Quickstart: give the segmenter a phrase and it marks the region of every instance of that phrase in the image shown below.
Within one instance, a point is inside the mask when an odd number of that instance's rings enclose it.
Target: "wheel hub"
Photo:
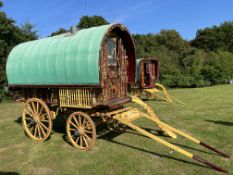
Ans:
[[[39,115],[37,113],[34,117],[34,120],[37,124],[40,120]]]
[[[80,135],[79,130],[75,130],[74,133],[75,138],[76,137]]]
[[[36,119],[31,119],[30,123],[34,124],[33,125],[37,123],[35,120]]]
[[[76,136],[76,137],[81,135],[82,137],[83,133],[84,133],[82,128],[78,128],[78,129],[74,131],[74,136]]]

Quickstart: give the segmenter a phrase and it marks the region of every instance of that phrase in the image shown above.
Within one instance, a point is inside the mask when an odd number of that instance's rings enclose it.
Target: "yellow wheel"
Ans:
[[[26,133],[31,139],[41,142],[45,141],[50,135],[51,134],[52,126],[52,121],[50,116],[50,112],[48,107],[42,100],[35,98],[30,98],[24,105],[22,115],[22,121],[23,127]]]
[[[82,112],[73,112],[68,118],[66,124],[66,131],[68,139],[73,146],[82,150],[89,150],[94,146],[96,139],[96,129],[93,121],[90,117],[90,116]]]

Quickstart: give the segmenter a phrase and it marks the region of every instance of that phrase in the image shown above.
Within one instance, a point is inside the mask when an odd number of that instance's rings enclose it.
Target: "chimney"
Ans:
[[[76,33],[78,30],[79,29],[75,26],[72,26],[71,31],[72,34]]]

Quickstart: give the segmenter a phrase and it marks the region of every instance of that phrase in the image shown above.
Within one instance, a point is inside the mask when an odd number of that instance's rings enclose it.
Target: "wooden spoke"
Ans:
[[[78,126],[77,126],[72,122],[70,120],[70,124],[76,128],[78,129]]]
[[[34,115],[34,113],[31,107],[29,106],[31,105],[25,105],[24,111],[28,114],[33,117]]]
[[[34,115],[26,109],[25,108],[24,112],[29,115],[32,116]]]
[[[32,118],[27,112],[27,115],[25,117],[26,120],[33,120],[33,116]]]
[[[81,126],[81,118],[78,114],[78,119]]]
[[[52,130],[52,120],[50,114],[49,108],[48,107],[42,100],[35,98],[31,98],[25,103],[22,115],[22,122],[24,129],[26,133],[31,139],[41,142],[45,141],[50,135]]]
[[[39,103],[37,101],[36,105],[37,103],[36,108],[37,114],[39,111]]]
[[[87,122],[85,126],[83,126],[84,129],[88,129],[89,125]]]
[[[38,128],[37,130],[38,126],[36,123],[35,129],[34,136],[37,137],[37,132]]]
[[[49,120],[43,120],[43,119],[39,121],[49,123]]]
[[[40,124],[44,129],[48,130],[48,129],[41,121]]]
[[[96,131],[94,123],[92,119],[86,114],[82,112],[73,112],[68,118],[66,124],[66,131],[68,139],[71,143],[74,146],[82,150],[90,150],[94,145],[96,138]],[[84,129],[87,128],[87,125],[89,129]]]
[[[86,123],[87,126],[87,121],[84,117],[82,124],[81,124],[84,128]]]
[[[89,140],[91,140],[91,139],[86,133],[82,134]]]
[[[34,114],[36,114],[36,108],[34,102],[31,102],[33,109]]]
[[[31,122],[26,125],[30,127],[33,123],[34,122],[32,122]]]
[[[83,147],[83,137],[81,135],[80,140],[80,146]]]
[[[92,134],[92,131],[85,130],[84,132],[87,133]]]
[[[45,118],[43,117],[47,116],[47,113],[45,113],[41,115],[41,118]]]
[[[41,128],[42,134],[43,136],[47,134],[46,133],[40,124],[39,125],[40,130]]]
[[[89,145],[85,137],[83,135],[83,139],[86,146],[88,147]]]
[[[74,120],[78,128],[78,125],[79,127],[81,123],[78,123],[77,119],[75,118],[77,117],[73,117]]]
[[[29,129],[32,134],[34,127],[32,127]]]
[[[27,117],[24,119],[30,123],[34,123],[33,122],[34,119],[30,117]]]
[[[42,107],[41,107],[38,114],[41,115],[44,108]]]
[[[76,141],[74,142],[78,143],[78,142],[80,138],[81,137],[77,137]]]
[[[38,123],[37,126],[39,138],[43,138],[41,136],[41,132],[40,125]]]

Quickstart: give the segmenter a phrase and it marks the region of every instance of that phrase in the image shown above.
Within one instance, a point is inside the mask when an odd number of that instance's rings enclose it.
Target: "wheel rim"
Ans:
[[[74,112],[68,117],[66,126],[66,130],[68,138],[72,145],[82,150],[89,150],[94,146],[96,138],[96,131],[94,123],[92,119],[86,114],[82,112]]]
[[[52,127],[52,121],[51,119],[49,110],[47,106],[44,102],[39,99],[35,98],[31,98],[33,99],[30,99],[24,104],[22,116],[22,121],[24,129],[27,135],[32,139],[38,141],[44,141],[50,136]]]

